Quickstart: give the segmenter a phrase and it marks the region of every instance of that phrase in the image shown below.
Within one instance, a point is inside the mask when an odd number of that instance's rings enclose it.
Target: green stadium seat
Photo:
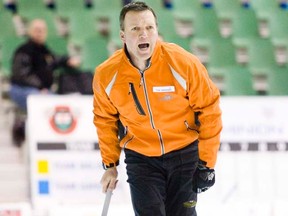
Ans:
[[[251,43],[251,39],[252,39],[260,37],[258,23],[255,11],[252,9],[239,9],[241,10],[236,11],[233,18],[232,23],[232,33],[233,41],[236,46],[247,46]]]
[[[228,0],[213,0],[213,4],[215,7],[216,12],[220,23],[220,27],[222,36],[226,37],[230,35],[231,29],[231,24],[235,14],[238,10],[242,8],[242,7],[239,0],[230,0],[228,4],[227,1]]]
[[[163,0],[141,0],[144,2],[152,8],[153,8],[153,9],[157,14],[160,10],[164,9],[164,7]],[[140,0],[133,0],[133,2],[138,1]]]
[[[267,94],[270,95],[284,95],[288,96],[288,84],[287,86],[288,80],[288,67],[281,67],[279,66],[272,69],[274,70],[270,73],[269,73],[267,82],[268,86]]]
[[[193,31],[193,37],[191,41],[191,46],[192,52],[196,54],[200,58],[203,63],[207,63],[207,53],[211,44],[211,40],[223,37],[221,36],[219,24],[217,15],[215,9],[211,8],[199,8],[195,13],[195,18],[192,25]]]
[[[267,90],[267,80],[268,76],[278,64],[277,64],[275,52],[274,47],[270,39],[258,38],[253,41],[250,45],[248,49],[248,63],[246,64],[249,68],[254,78],[255,88],[259,93],[266,92]]]
[[[3,40],[7,37],[11,36],[13,37],[17,36],[16,28],[15,27],[13,21],[13,17],[12,13],[5,9],[0,9],[0,49],[3,42]]]
[[[178,35],[166,35],[162,38],[164,38],[164,42],[165,41],[177,44],[186,50],[186,51],[191,52],[190,41],[191,43],[191,38],[187,37],[183,37]]]
[[[57,16],[66,21],[69,21],[71,14],[76,14],[84,10],[88,10],[89,9],[85,8],[84,1],[82,0],[55,0],[56,10]]]
[[[237,52],[237,61],[240,63],[245,63],[247,60],[247,49],[254,39],[260,37],[258,22],[256,14],[254,10],[252,9],[247,9],[241,8],[235,12],[234,16],[232,20],[231,33],[232,40]]]
[[[229,96],[244,96],[257,95],[257,91],[254,89],[253,84],[253,77],[248,67],[242,66],[234,66],[236,67],[231,67],[224,76],[224,95]]]
[[[29,14],[34,11],[36,11],[40,12],[48,10],[46,6],[44,1],[42,0],[21,0],[17,1],[17,6],[18,14],[22,17],[29,17]]]
[[[230,0],[228,4],[227,0],[213,0],[213,3],[215,7],[218,17],[221,19],[229,20],[233,18],[235,12],[240,8],[241,8],[241,5],[239,0]]]
[[[276,50],[277,62],[280,64],[285,64],[288,62],[287,59],[288,53],[287,55],[288,49],[288,15],[287,11],[283,10],[276,13],[271,14],[270,18],[268,22],[269,29],[270,35],[271,40]]]
[[[66,38],[58,36],[53,36],[55,37],[51,37],[47,38],[46,44],[52,52],[58,55],[68,55],[68,43]]]
[[[179,35],[186,37],[190,37],[193,33],[192,23],[196,16],[196,11],[201,8],[203,7],[201,6],[200,1],[192,0],[194,1],[188,0],[173,0],[173,7],[171,11],[172,11],[176,24],[176,30]]]
[[[207,38],[221,37],[219,26],[218,18],[215,9],[211,8],[201,8],[196,11],[196,16],[194,20],[193,21],[193,36],[200,40],[200,42],[202,37],[204,41]]]
[[[268,21],[271,15],[280,11],[280,7],[278,5],[278,1],[274,0],[251,0],[251,5],[254,10],[255,10],[259,24],[260,29],[260,33],[262,37],[268,37],[269,33]]]
[[[2,49],[1,68],[1,72],[4,77],[9,77],[11,73],[12,60],[13,58],[14,53],[20,44],[24,43],[25,39],[24,37],[9,36],[3,39]]]
[[[83,47],[81,51],[81,55],[82,63],[81,68],[85,71],[94,71],[96,67],[97,66],[108,58],[108,56],[109,56],[107,47],[108,43],[108,38],[100,35],[97,36],[89,38],[87,38],[84,43]]]
[[[257,15],[258,19],[268,19],[271,14],[279,10],[278,1],[272,0],[250,0],[252,8],[255,10]]]
[[[274,45],[279,46],[286,45],[288,40],[288,12],[283,10],[276,13],[271,14],[270,18],[268,22],[270,31],[270,37]]]
[[[221,79],[223,78],[225,73],[230,70],[230,68],[235,66],[236,65],[237,65],[236,59],[235,48],[230,38],[214,38],[212,39],[211,40],[211,44],[208,53],[208,60],[206,64],[206,66],[211,77],[215,77],[216,78]]]
[[[122,40],[120,38],[120,25],[118,16],[111,14],[109,17],[109,45],[110,45],[112,50],[109,52],[112,53],[116,50],[122,47]]]
[[[122,9],[122,1],[116,0],[94,0],[94,5],[93,9],[92,9],[96,18],[100,20],[105,19],[109,19],[110,15],[115,15],[113,16],[119,17],[120,10]]]
[[[171,10],[163,9],[158,11],[157,12],[158,28],[159,34],[163,36],[164,38],[167,37],[172,37],[176,35],[177,35],[176,26],[175,20],[173,14]]]
[[[195,13],[198,9],[202,7],[199,0],[173,0],[173,7],[172,11],[174,15],[175,19],[193,21],[193,20],[195,17],[196,16]]]
[[[98,30],[97,29],[97,24],[96,20],[92,11],[79,11],[76,13],[70,13],[72,14],[69,21],[69,31],[68,40],[69,44],[70,44],[76,47],[81,47],[86,39],[87,38],[95,36],[99,34]]]
[[[269,39],[258,38],[253,40],[248,49],[248,63],[247,65],[250,69],[252,73],[253,74],[257,76],[257,75],[264,76],[268,75],[271,71],[273,67],[275,67],[277,64],[275,56],[275,51],[272,43],[270,39]]]

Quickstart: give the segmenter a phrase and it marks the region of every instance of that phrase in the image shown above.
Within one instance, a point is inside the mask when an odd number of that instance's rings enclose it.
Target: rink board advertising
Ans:
[[[102,174],[101,160],[98,145],[98,139],[95,128],[93,124],[92,103],[92,97],[74,95],[72,96],[31,96],[28,100],[28,139],[30,152],[31,170],[31,193],[33,206],[37,208],[48,208],[53,205],[64,204],[95,203],[100,202],[99,197],[101,190],[99,182]]]
[[[66,96],[55,95],[47,96],[37,96],[35,95],[28,98],[28,111],[27,134],[29,149],[31,167],[31,187],[32,207],[38,209],[51,209],[60,205],[72,206],[79,205],[87,205],[102,206],[105,197],[101,190],[100,180],[103,174],[96,130],[93,124],[93,96],[70,95]],[[221,141],[222,149],[229,144],[238,144],[242,148],[246,146],[249,149],[250,144],[257,144],[257,150],[267,150],[271,144],[276,144],[277,149],[288,150],[288,115],[286,115],[288,108],[288,97],[222,97],[220,105],[223,113],[223,130],[221,134]],[[126,179],[125,166],[123,162],[124,157],[121,155],[120,165],[118,169],[119,176],[119,180],[117,188],[113,197],[113,204],[130,203],[130,198],[128,186]]]
[[[221,102],[223,129],[221,133],[221,142],[226,143],[237,142],[246,143],[244,142],[263,143],[278,143],[281,145],[288,142],[288,123],[287,125],[288,117],[287,113],[288,107],[288,97],[252,97],[222,97]]]
[[[0,203],[0,216],[31,216],[31,207],[29,203],[23,202],[24,203],[18,202],[20,203]]]
[[[98,143],[97,131],[93,123],[93,97],[80,95],[53,95],[45,96],[33,95],[28,98],[28,115],[27,130],[30,159],[31,190],[32,204],[35,209],[52,209],[51,206],[68,205],[96,205],[101,206],[104,200],[105,196],[102,192],[100,181],[104,171],[102,165]],[[125,168],[123,165],[119,170],[119,178],[122,182],[118,184],[117,191],[118,196],[112,198],[115,204],[124,202],[130,198],[128,189],[126,183],[126,179]]]

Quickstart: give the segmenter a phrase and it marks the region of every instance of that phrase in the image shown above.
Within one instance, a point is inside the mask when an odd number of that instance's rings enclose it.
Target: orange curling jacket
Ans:
[[[209,78],[206,69],[195,56],[175,44],[158,41],[146,70],[141,71],[130,62],[124,48],[115,52],[111,57],[96,68],[93,83],[94,99],[93,103],[94,123],[96,127],[99,140],[99,145],[103,162],[106,167],[118,166],[121,148],[127,148],[147,156],[160,156],[169,152],[183,148],[198,139],[199,143],[199,156],[201,160],[205,161],[207,166],[211,168],[215,166],[217,154],[220,143],[220,133],[222,128],[221,115],[219,104],[220,92]],[[117,122],[119,118],[125,128],[125,136],[119,143]]]

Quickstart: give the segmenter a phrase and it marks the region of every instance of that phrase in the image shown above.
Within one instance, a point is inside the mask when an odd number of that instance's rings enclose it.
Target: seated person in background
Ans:
[[[13,101],[18,105],[20,109],[26,111],[26,100],[28,95],[33,94],[44,94],[51,93],[51,87],[54,80],[53,71],[58,68],[67,66],[74,67],[78,67],[80,64],[79,58],[63,56],[58,56],[54,55],[52,51],[45,45],[47,34],[47,29],[45,21],[40,19],[36,19],[31,22],[28,31],[28,41],[17,49],[14,55],[12,66],[11,88],[10,92],[10,96]]]
[[[30,24],[28,30],[28,40],[16,50],[13,58],[10,94],[10,98],[15,102],[23,113],[26,113],[27,107],[27,97],[32,94],[47,94],[52,93],[51,87],[54,81],[53,71],[60,67],[66,67],[75,68],[79,66],[80,62],[79,58],[64,56],[56,56],[45,44],[47,36],[47,27],[45,21],[40,19],[35,19]],[[16,118],[14,124],[12,136],[15,144],[18,145],[23,141],[23,119],[19,124],[19,119]]]

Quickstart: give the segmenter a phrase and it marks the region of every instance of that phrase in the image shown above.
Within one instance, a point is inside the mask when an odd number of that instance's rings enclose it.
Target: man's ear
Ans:
[[[120,39],[121,39],[124,44],[125,42],[125,35],[123,31],[120,31]]]

